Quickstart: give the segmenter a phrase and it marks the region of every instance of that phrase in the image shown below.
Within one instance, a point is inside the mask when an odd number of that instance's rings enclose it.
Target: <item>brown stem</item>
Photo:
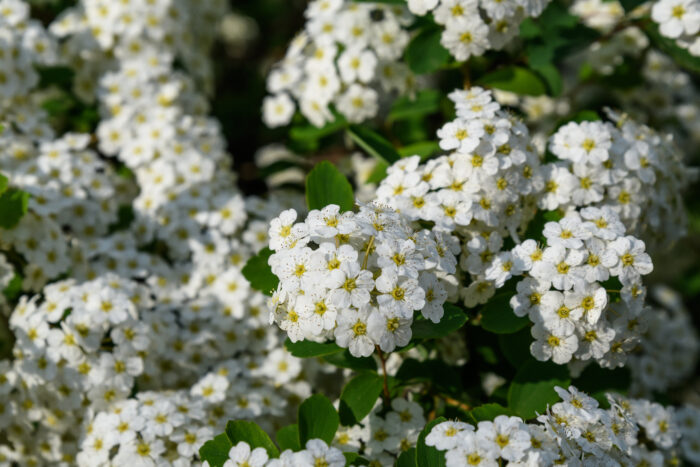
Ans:
[[[384,405],[389,408],[390,399],[390,395],[388,387],[388,378],[386,368],[386,359],[384,354],[377,345],[376,348],[381,364],[383,376],[383,393]]]
[[[454,406],[459,408],[465,411],[469,411],[472,407],[469,405],[463,402],[457,400],[451,397],[443,395],[439,396],[444,400],[446,404]]]

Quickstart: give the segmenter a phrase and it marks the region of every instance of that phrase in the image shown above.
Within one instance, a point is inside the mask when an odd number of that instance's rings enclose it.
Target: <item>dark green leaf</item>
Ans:
[[[23,279],[21,275],[15,274],[8,284],[2,292],[8,302],[12,303],[16,301],[22,293],[22,283]]]
[[[293,424],[284,427],[277,431],[276,436],[276,440],[280,450],[283,451],[289,449],[295,452],[301,450],[301,447],[299,439],[299,429],[297,424]]]
[[[524,419],[529,419],[545,412],[546,408],[560,400],[554,389],[555,386],[568,387],[570,381],[567,368],[550,362],[539,362],[531,358],[518,370],[508,391],[508,405],[513,412]]]
[[[434,141],[421,141],[401,147],[398,151],[401,157],[409,157],[415,155],[419,155],[422,161],[437,153],[441,150],[438,143]]]
[[[225,462],[229,459],[229,451],[233,445],[226,434],[223,433],[219,435],[203,444],[199,450],[199,456],[202,461],[207,461],[211,467],[222,467]]]
[[[381,161],[391,164],[399,160],[400,156],[390,142],[375,132],[361,125],[350,125],[348,129],[348,133],[354,142],[370,155],[377,158]]]
[[[530,346],[533,339],[532,338],[529,327],[526,327],[512,334],[502,334],[498,336],[499,346],[502,352],[506,358],[515,368],[519,368],[523,363],[529,359],[530,355]]]
[[[17,225],[22,217],[26,214],[29,200],[29,194],[21,190],[13,188],[8,188],[0,196],[0,227],[7,229],[12,229]]]
[[[317,438],[321,439],[330,445],[334,437],[339,425],[339,415],[329,400],[324,396],[320,394],[315,394],[307,399],[300,405],[298,413],[298,422],[300,443],[303,447],[308,440]]]
[[[418,437],[416,449],[416,465],[423,467],[446,467],[445,455],[444,452],[438,450],[432,446],[427,446],[425,443],[425,437],[429,434],[433,427],[447,420],[443,417],[440,417],[427,424]]]
[[[359,456],[356,452],[343,452],[343,454],[346,459],[346,465],[369,465],[369,461],[363,457]]]
[[[274,253],[267,247],[261,250],[258,254],[250,258],[242,269],[242,273],[249,282],[252,288],[261,292],[270,296],[277,287],[279,280],[272,272],[271,268],[268,263],[268,259]]]
[[[320,357],[329,355],[343,351],[343,349],[333,342],[319,343],[305,340],[296,342],[292,342],[288,338],[285,342],[285,347],[289,350],[292,355],[301,358]]]
[[[532,66],[533,70],[544,80],[547,86],[549,95],[556,97],[560,95],[563,89],[563,84],[561,75],[557,67],[550,63],[538,66]]]
[[[539,36],[542,34],[542,30],[539,24],[538,24],[531,18],[527,18],[520,23],[519,32],[520,38],[525,39],[531,39]]]
[[[440,92],[436,90],[428,89],[419,92],[413,99],[408,96],[397,99],[393,104],[389,113],[387,120],[391,122],[413,117],[422,117],[439,111],[442,97]]]
[[[326,124],[322,127],[317,127],[312,125],[294,126],[289,131],[289,138],[295,141],[313,141],[330,135],[344,128],[347,123],[343,117],[338,114],[335,120]]]
[[[509,303],[514,292],[506,290],[498,293],[487,302],[481,309],[481,324],[484,329],[497,334],[509,334],[514,333],[528,325],[530,322],[527,317],[517,317],[514,313]]]
[[[623,7],[626,12],[629,12],[633,10],[637,7],[646,2],[648,0],[620,0],[620,3]]]
[[[441,338],[461,328],[467,322],[468,318],[462,309],[456,305],[449,303],[445,303],[443,307],[444,309],[444,314],[440,322],[436,324],[427,319],[416,319],[412,325],[412,338],[417,339],[430,339]]]
[[[355,201],[352,187],[346,177],[331,163],[327,161],[322,161],[316,165],[306,178],[306,199],[309,210],[318,209],[322,209],[326,206],[332,204],[338,205],[341,211],[349,211],[353,209]]]
[[[514,415],[512,411],[507,408],[500,405],[496,403],[489,403],[474,408],[468,413],[473,420],[475,424],[481,421],[491,421],[495,418],[500,415],[506,415],[510,416]]]
[[[274,458],[279,457],[279,451],[266,432],[255,423],[250,421],[237,420],[235,421],[229,421],[226,427],[226,434],[231,442],[234,446],[242,441],[248,443],[252,449],[259,447],[265,448],[270,458]]]
[[[396,467],[417,467],[416,460],[416,448],[413,447],[401,453],[397,460]]]
[[[448,50],[443,47],[440,41],[443,29],[435,25],[432,25],[425,28],[416,35],[407,46],[405,53],[405,60],[411,70],[417,74],[424,74],[433,72],[442,68],[450,62],[451,56]]]
[[[341,422],[347,426],[352,426],[360,422],[373,408],[382,391],[383,385],[383,378],[375,373],[365,373],[355,377],[347,383],[341,392],[339,409]]]
[[[542,79],[540,78],[532,71],[522,67],[512,66],[508,66],[499,69],[479,78],[475,83],[483,86],[512,92],[522,95],[538,96],[546,93],[547,89]]]
[[[9,184],[8,178],[1,174],[0,175],[0,195],[5,192]]]
[[[351,369],[357,371],[367,370],[372,371],[377,371],[377,364],[374,358],[370,357],[353,357],[347,349],[343,352],[338,352],[327,355],[323,359],[327,362],[338,367]]]
[[[437,388],[440,392],[448,394],[459,394],[463,388],[460,375],[457,369],[448,365],[447,363],[440,359],[434,359],[421,361],[411,358],[407,358],[401,365],[395,376],[396,380],[404,384],[413,384],[419,382],[429,382]]]

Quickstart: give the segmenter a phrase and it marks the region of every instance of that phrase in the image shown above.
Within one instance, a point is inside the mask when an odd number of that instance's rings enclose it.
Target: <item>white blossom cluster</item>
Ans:
[[[484,467],[534,465],[542,466],[561,465],[662,465],[681,462],[678,450],[679,440],[683,457],[692,462],[697,462],[698,448],[690,446],[698,437],[697,423],[700,419],[700,411],[690,408],[677,411],[646,400],[634,399],[608,394],[609,409],[600,409],[598,401],[571,386],[567,389],[555,388],[562,401],[551,406],[546,413],[537,417],[537,423],[525,423],[521,418],[499,415],[492,421],[480,421],[477,426],[457,421],[444,422],[435,426],[426,438],[426,444],[445,452],[446,466],[451,467],[476,465]],[[689,422],[688,428],[682,430],[682,421]],[[680,440],[682,434],[688,436],[688,440]]]
[[[570,212],[559,221],[545,224],[543,234],[546,238],[546,246],[539,246],[535,240],[529,239],[518,245],[510,252],[500,253],[491,270],[487,271],[486,278],[501,284],[512,275],[527,273],[527,277],[516,283],[517,294],[511,298],[510,303],[516,316],[529,316],[534,325],[530,331],[535,339],[531,346],[532,355],[540,361],[551,360],[558,364],[567,363],[574,359],[580,362],[595,360],[603,367],[613,368],[624,364],[625,358],[639,340],[638,319],[644,312],[645,288],[641,282],[641,276],[650,273],[653,267],[643,241],[631,236],[624,236],[625,228],[611,207],[602,207]],[[622,286],[622,290],[609,290],[619,300],[613,301],[605,288],[610,278],[616,278]]]
[[[320,342],[334,337],[337,344],[350,350],[353,356],[370,356],[377,345],[385,353],[409,343],[415,311],[420,311],[423,317],[437,323],[443,316],[443,305],[448,295],[444,283],[455,271],[458,246],[456,238],[441,230],[413,230],[399,213],[377,204],[360,205],[359,212],[340,212],[338,205],[330,205],[320,210],[312,210],[304,222],[296,222],[297,214],[295,210],[284,211],[270,223],[270,248],[276,252],[268,259],[273,272],[281,281],[270,302],[273,309],[271,317],[293,342],[306,339]]]
[[[651,17],[659,26],[659,31],[662,35],[675,41],[675,44],[682,48],[687,49],[690,54],[697,57],[700,56],[700,1],[694,0],[660,0],[653,3],[651,11]]]
[[[661,393],[675,387],[692,375],[696,367],[700,350],[700,343],[690,315],[683,305],[680,295],[666,287],[657,285],[651,288],[651,295],[661,306],[652,306],[648,312],[642,315],[638,325],[641,333],[641,339],[637,348],[629,356],[626,364],[633,378],[629,393],[648,397],[654,392]]]
[[[272,94],[263,101],[263,119],[269,127],[288,125],[297,108],[315,126],[322,126],[335,118],[331,110],[331,105],[350,122],[358,122],[372,118],[377,114],[382,96],[394,92],[401,94],[411,93],[416,87],[415,78],[406,65],[399,61],[410,38],[407,26],[413,22],[413,17],[404,6],[369,2],[353,2],[349,0],[313,0],[307,7],[305,29],[292,42],[284,58],[276,65],[267,78],[267,89]]]
[[[414,13],[421,16],[431,12],[436,22],[445,28],[441,36],[441,43],[458,61],[464,61],[473,56],[479,56],[488,50],[500,50],[515,37],[518,35],[520,23],[526,18],[539,16],[550,0],[408,0],[408,7]]]
[[[561,127],[549,140],[549,150],[561,160],[544,166],[546,183],[543,196],[539,199],[539,207],[546,210],[565,209],[582,206],[608,206],[616,211],[629,232],[646,239],[654,246],[667,245],[684,235],[687,221],[680,192],[693,178],[694,171],[684,165],[681,152],[674,146],[669,135],[661,135],[646,126],[630,120],[626,117],[609,112],[610,116],[616,124],[600,121],[571,122]]]

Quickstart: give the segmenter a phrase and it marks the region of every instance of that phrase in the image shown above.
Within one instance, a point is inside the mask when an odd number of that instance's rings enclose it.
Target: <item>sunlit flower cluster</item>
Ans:
[[[659,32],[664,36],[674,40],[681,47],[687,49],[689,53],[695,56],[700,56],[700,2],[696,0],[659,0],[653,4],[651,11],[651,17],[659,26]]]
[[[379,205],[361,205],[357,213],[349,211],[341,213],[337,205],[330,205],[320,210],[312,210],[304,222],[296,222],[297,214],[294,210],[285,211],[270,223],[270,247],[277,252],[268,259],[273,273],[279,277],[280,283],[271,301],[273,309],[272,319],[285,331],[293,342],[305,339],[321,341],[334,337],[337,344],[350,350],[353,356],[370,356],[377,345],[385,353],[408,344],[415,312],[420,311],[424,318],[438,323],[443,315],[443,305],[448,295],[444,283],[447,276],[455,272],[458,244],[456,238],[441,230],[413,230],[399,213]]]

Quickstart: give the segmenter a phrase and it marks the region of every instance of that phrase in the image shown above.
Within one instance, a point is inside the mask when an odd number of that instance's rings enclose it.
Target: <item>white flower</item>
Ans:
[[[348,348],[353,356],[358,357],[366,357],[373,353],[375,344],[369,335],[368,324],[369,316],[374,310],[370,305],[366,305],[355,311],[341,311],[338,315],[337,326],[334,331],[336,342],[341,347]]]
[[[334,447],[329,447],[323,440],[317,439],[312,439],[306,442],[305,449],[295,454],[293,461],[293,467],[319,466],[336,467],[344,467],[347,463],[342,451]]]
[[[262,467],[265,465],[269,458],[266,450],[261,447],[256,448],[252,450],[248,443],[242,441],[229,449],[228,458],[224,463],[224,467]]]
[[[463,422],[455,421],[445,421],[433,427],[430,433],[426,436],[425,441],[426,445],[435,447],[441,451],[454,449],[461,441],[460,433],[464,431],[473,432],[475,428],[471,425]]]
[[[648,274],[654,269],[649,255],[645,253],[645,246],[644,242],[631,236],[619,238],[609,244],[609,248],[616,253],[616,257],[607,258],[605,265],[610,268],[611,275],[618,276],[623,283],[633,282],[641,275]]]
[[[355,262],[346,262],[341,265],[340,268],[333,270],[327,280],[327,285],[331,290],[331,301],[339,310],[346,309],[351,306],[359,308],[370,302],[370,292],[374,289],[375,285],[371,272],[366,270],[361,269],[360,265]]]
[[[367,331],[372,340],[377,343],[383,352],[391,352],[397,347],[403,347],[409,343],[411,336],[411,320],[404,318],[394,311],[374,309],[371,313],[367,322]]]
[[[409,278],[402,278],[397,273],[390,269],[384,269],[376,281],[376,288],[381,294],[377,296],[377,302],[380,309],[395,312],[400,316],[405,317],[411,317],[413,310],[419,310],[425,305],[425,292],[419,285],[417,280]]]
[[[578,340],[575,334],[567,335],[559,332],[547,330],[541,323],[535,323],[531,330],[532,335],[536,340],[531,344],[530,349],[532,354],[537,360],[546,361],[551,359],[554,363],[561,364],[567,363],[571,360],[573,353],[578,349]]]
[[[274,96],[268,96],[263,99],[263,120],[268,127],[273,127],[283,126],[289,124],[296,109],[296,107],[294,103],[287,93],[282,92]]]
[[[487,421],[479,422],[476,437],[477,441],[489,450],[494,458],[500,457],[508,461],[517,462],[524,456],[526,450],[531,446],[529,433],[524,429],[524,425],[521,419],[517,417],[509,417],[504,415],[500,415],[495,418],[493,422]]]

